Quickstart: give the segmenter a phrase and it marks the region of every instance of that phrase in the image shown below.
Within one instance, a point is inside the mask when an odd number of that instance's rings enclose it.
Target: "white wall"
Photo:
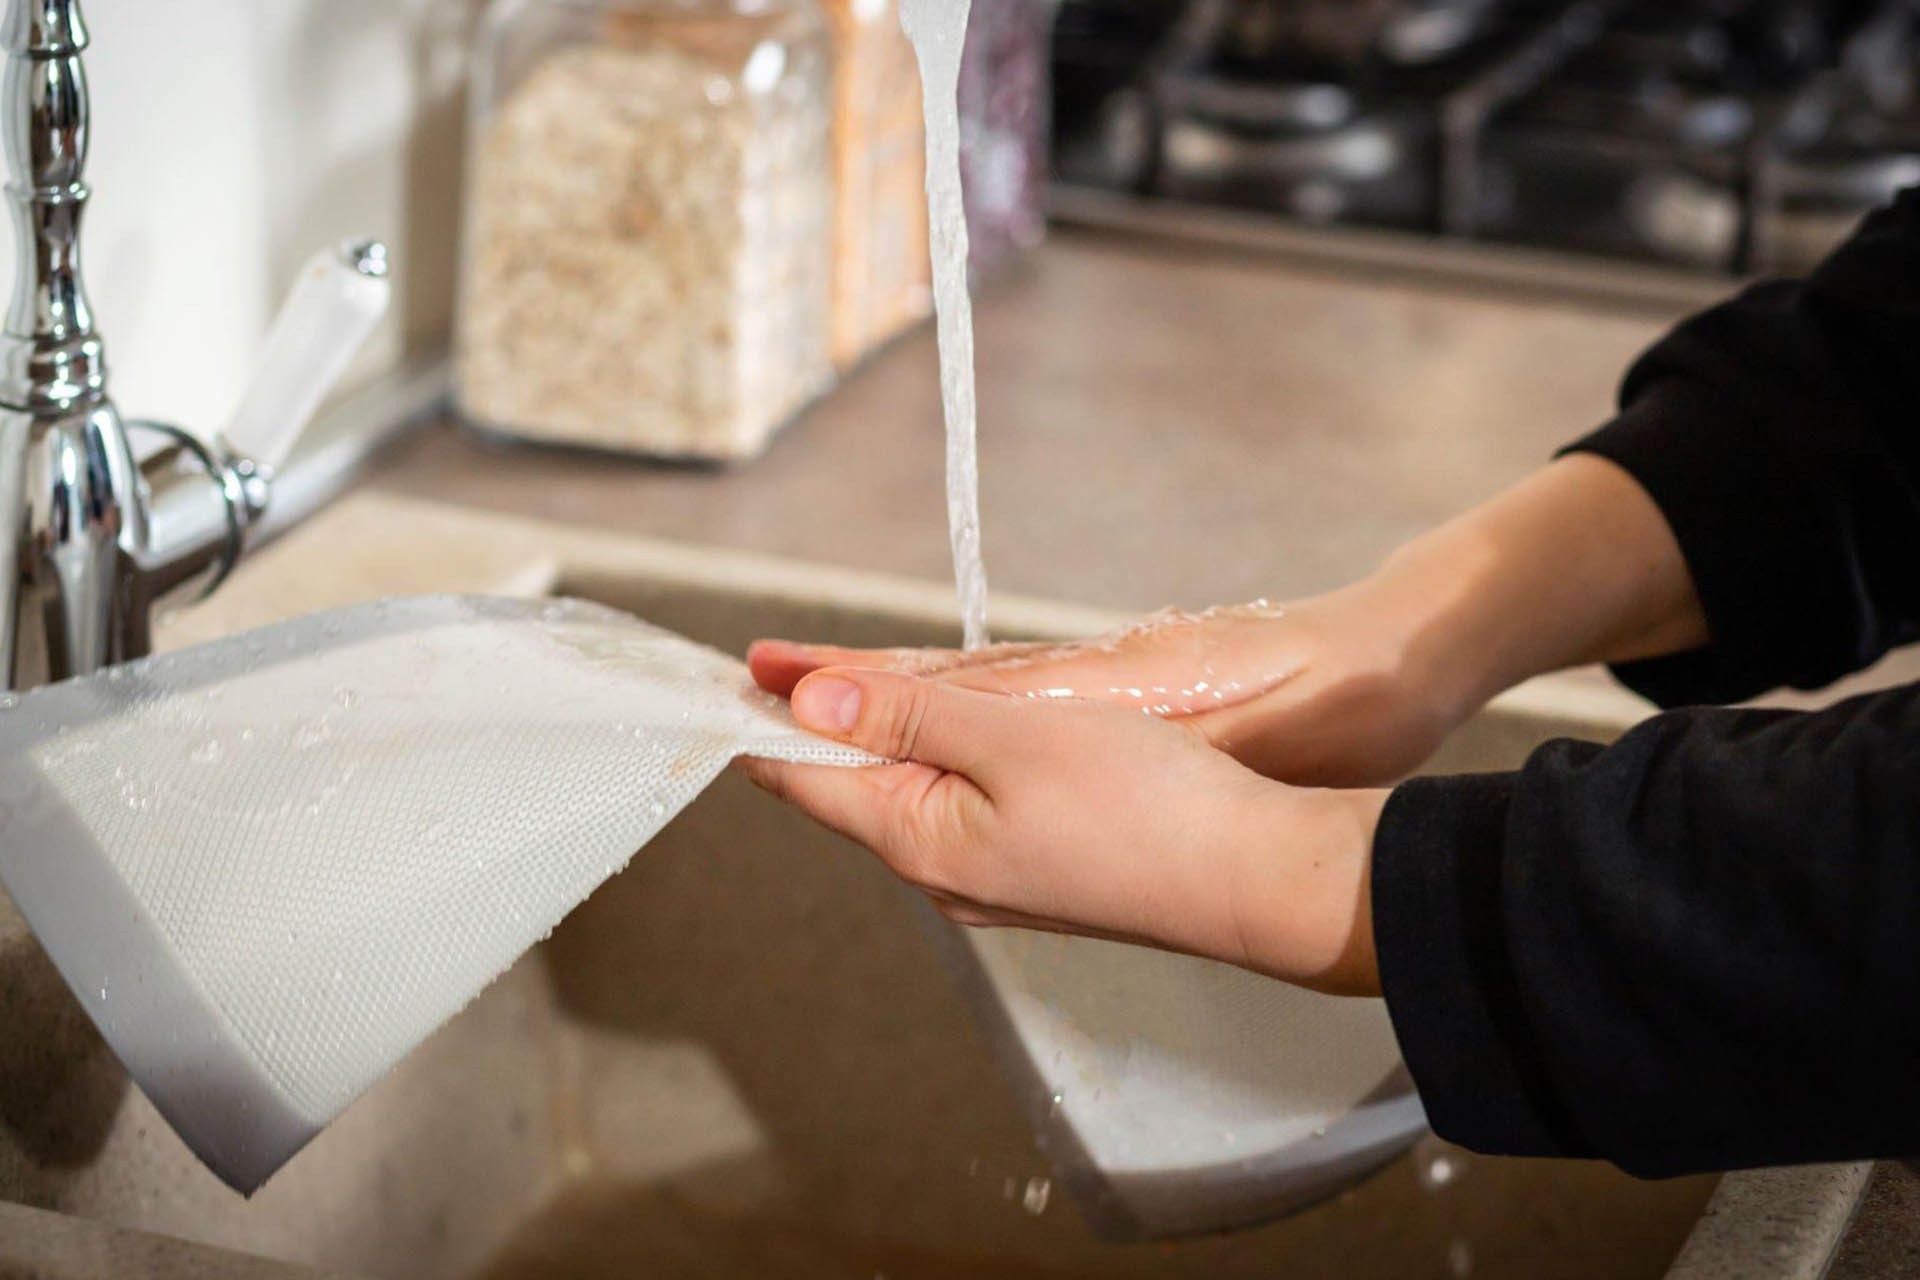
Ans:
[[[243,385],[266,325],[298,266],[315,248],[351,234],[386,238],[396,259],[396,310],[357,370],[361,375],[394,361],[406,345],[431,342],[445,329],[457,224],[461,89],[474,0],[87,0],[85,11],[95,41],[86,59],[93,95],[92,201],[84,238],[86,273],[110,360],[112,393],[123,412],[208,428],[224,417]],[[0,233],[0,269],[10,281],[14,257],[10,234]]]

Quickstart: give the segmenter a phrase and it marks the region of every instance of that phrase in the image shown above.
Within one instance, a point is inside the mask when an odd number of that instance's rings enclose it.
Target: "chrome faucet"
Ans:
[[[226,428],[207,438],[170,425],[123,421],[106,393],[106,361],[82,278],[79,229],[90,191],[84,180],[90,109],[82,55],[89,38],[77,0],[10,0],[0,35],[5,54],[3,120],[10,206],[18,245],[15,286],[0,341],[0,653],[7,687],[19,689],[90,672],[149,652],[153,611],[166,602],[191,600],[213,589],[237,561],[272,497],[272,477],[322,398],[382,315],[388,300],[386,249],[375,241],[358,242],[320,255],[307,265],[269,335],[263,364]],[[156,447],[142,454],[134,446],[131,432],[150,434]]]

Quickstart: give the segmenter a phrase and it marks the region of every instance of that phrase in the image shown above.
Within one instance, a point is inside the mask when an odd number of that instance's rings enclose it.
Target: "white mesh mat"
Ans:
[[[575,603],[420,597],[324,613],[6,699],[0,741],[0,879],[147,1095],[216,1174],[243,1191],[258,1185],[346,1105],[544,935],[741,754],[849,765],[869,757],[803,733],[735,660],[611,610]]]

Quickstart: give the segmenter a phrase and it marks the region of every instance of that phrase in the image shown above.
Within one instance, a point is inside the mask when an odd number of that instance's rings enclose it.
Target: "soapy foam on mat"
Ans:
[[[424,597],[321,614],[29,693],[0,715],[0,875],[59,967],[159,1107],[223,1178],[249,1189],[546,933],[741,754],[849,766],[872,758],[799,731],[782,702],[756,690],[740,662],[613,611],[583,604]]]

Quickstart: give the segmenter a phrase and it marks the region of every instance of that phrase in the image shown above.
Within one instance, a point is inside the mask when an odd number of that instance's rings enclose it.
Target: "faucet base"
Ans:
[[[0,508],[20,513],[0,538],[0,553],[9,553],[12,575],[0,575],[0,656],[12,688],[23,688],[92,671],[129,657],[122,569],[129,549],[145,542],[145,524],[137,499],[138,474],[119,418],[111,403],[104,398],[54,414],[0,407]]]

